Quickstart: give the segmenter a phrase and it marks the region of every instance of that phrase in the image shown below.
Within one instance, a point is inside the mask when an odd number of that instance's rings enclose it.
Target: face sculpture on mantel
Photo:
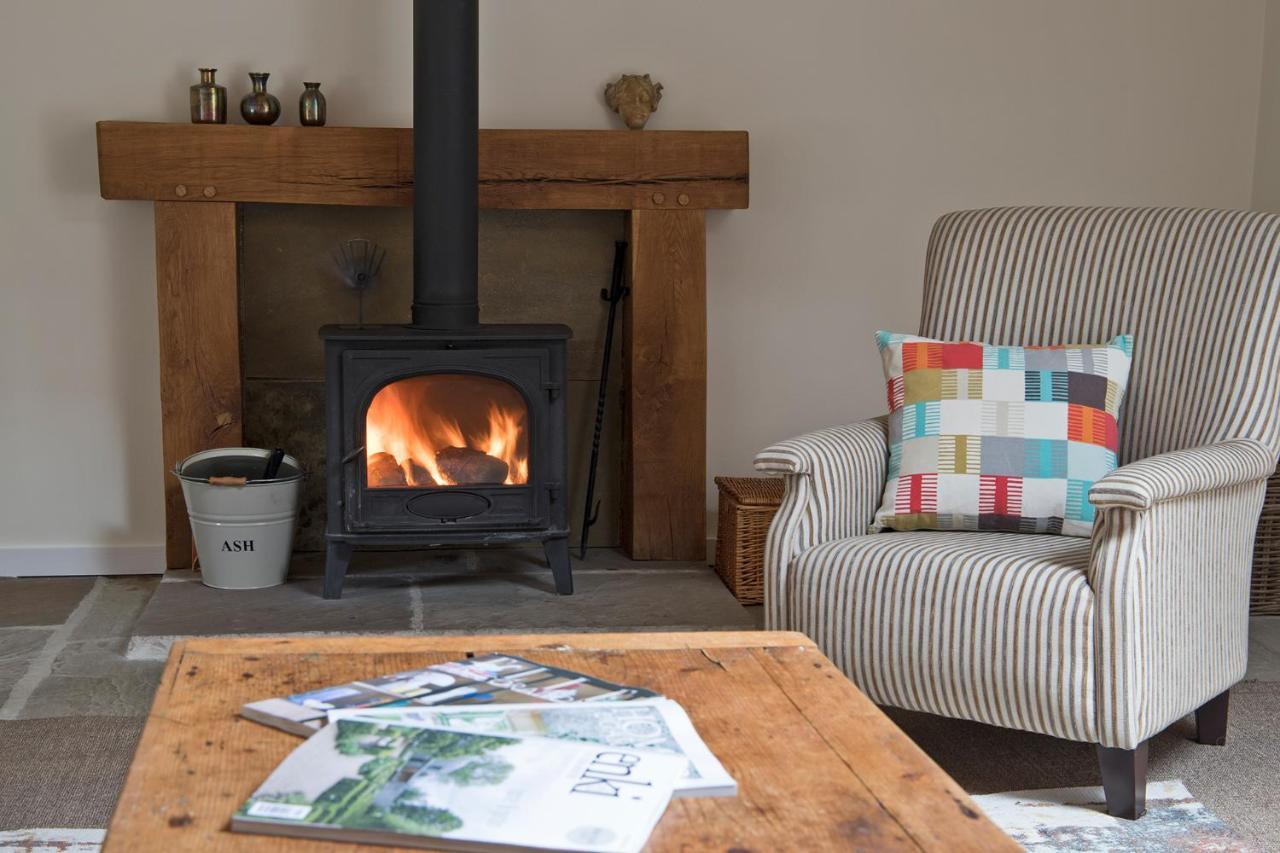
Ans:
[[[648,74],[640,75],[624,74],[616,81],[605,86],[605,99],[608,106],[621,117],[629,129],[636,130],[643,129],[652,112],[656,111],[660,100],[663,87],[661,83],[654,83]]]

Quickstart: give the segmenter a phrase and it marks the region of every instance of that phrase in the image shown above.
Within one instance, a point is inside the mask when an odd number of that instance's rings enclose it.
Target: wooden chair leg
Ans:
[[[1136,821],[1145,811],[1148,742],[1144,742],[1134,749],[1110,748],[1099,745],[1097,748],[1108,812],[1111,816]]]
[[[1229,695],[1229,690],[1220,694],[1196,710],[1197,735],[1196,742],[1209,745],[1224,745],[1226,736],[1228,715]]]

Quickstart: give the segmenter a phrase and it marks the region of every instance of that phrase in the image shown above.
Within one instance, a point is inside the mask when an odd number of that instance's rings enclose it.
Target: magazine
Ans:
[[[623,853],[640,850],[665,809],[687,760],[675,755],[535,737],[517,738],[419,726],[393,725],[370,720],[339,719],[315,733],[289,755],[232,818],[231,830],[318,839],[464,850],[554,850]]]
[[[389,707],[330,711],[329,720],[353,719],[387,723],[414,724],[485,734],[524,737],[543,737],[615,747],[649,750],[684,756],[688,762],[676,788],[676,797],[735,796],[738,785],[702,741],[683,708],[672,699],[654,698],[607,705],[591,704],[555,705],[543,704],[518,704],[482,707],[467,706]]]
[[[299,735],[309,736],[325,724],[327,712],[341,709],[446,704],[484,705],[489,704],[621,701],[658,696],[653,691],[615,684],[572,671],[546,666],[513,655],[489,654],[287,696],[248,703],[241,708],[240,716]]]

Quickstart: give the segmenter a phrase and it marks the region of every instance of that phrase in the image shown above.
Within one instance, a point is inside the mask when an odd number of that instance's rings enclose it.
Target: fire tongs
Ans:
[[[594,500],[594,496],[601,438],[605,414],[612,345],[619,303],[629,294],[629,288],[623,284],[626,253],[628,245],[625,241],[616,241],[610,289],[600,289],[601,298],[610,303],[605,336],[594,430],[582,527],[579,558],[584,559],[586,555],[589,530],[598,519],[600,502]]]

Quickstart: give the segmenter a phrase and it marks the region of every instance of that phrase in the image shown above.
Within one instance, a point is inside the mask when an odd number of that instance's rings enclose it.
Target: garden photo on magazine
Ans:
[[[519,849],[638,851],[663,812],[688,761],[680,756],[538,738],[513,738],[426,727],[383,724],[365,720],[340,719],[320,730],[291,753],[238,811],[232,823],[233,830],[340,840],[409,844],[426,837],[439,846],[491,845]]]
[[[655,698],[618,703],[524,704],[477,706],[387,707],[331,711],[329,720],[367,720],[389,724],[423,725],[493,735],[548,738],[685,755],[689,763],[677,787],[677,796],[734,796],[738,786],[701,739],[683,708],[671,699]]]

